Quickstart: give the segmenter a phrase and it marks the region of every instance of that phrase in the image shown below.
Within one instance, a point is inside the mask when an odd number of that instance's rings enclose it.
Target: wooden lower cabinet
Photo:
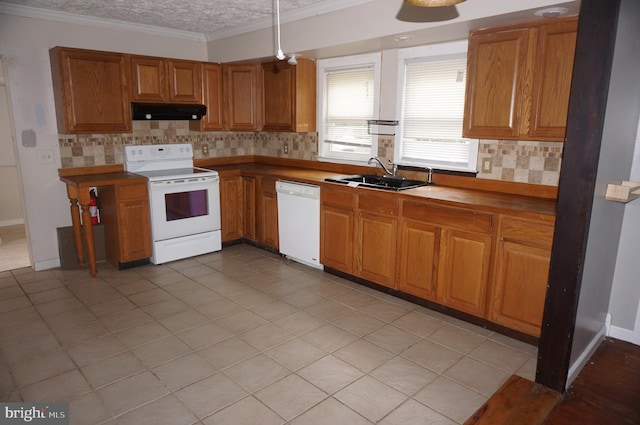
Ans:
[[[244,207],[243,202],[244,198],[243,193],[243,179],[241,175],[235,175],[231,176],[221,176],[220,180],[221,218],[221,234],[222,242],[227,242],[239,239],[243,237],[243,217]]]
[[[543,308],[545,300],[548,269],[554,225],[552,221],[541,221],[489,212],[453,207],[437,206],[427,201],[401,200],[387,194],[362,192],[350,188],[326,184],[321,192],[321,263],[325,266],[377,284],[386,286],[501,325],[534,336],[539,336]]]
[[[276,179],[265,177],[258,177],[258,195],[256,207],[256,218],[257,242],[261,245],[278,250],[279,246],[278,213],[277,212],[277,194],[275,189]]]
[[[441,231],[439,227],[421,221],[408,219],[401,219],[399,226],[398,259],[397,289],[404,292],[432,301],[436,301],[436,295]]]
[[[439,207],[424,203],[404,200],[399,228],[401,233],[398,247],[399,267],[397,273],[397,286],[399,290],[477,316],[484,317],[491,255],[491,231],[492,215],[457,209]]]
[[[354,227],[354,196],[351,189],[337,189],[325,184],[321,189],[320,232],[320,245],[321,249],[320,262],[326,266],[353,275]]]
[[[101,218],[104,225],[105,235],[105,248],[107,261],[119,268],[123,264],[146,259],[150,257],[152,252],[148,193],[146,184],[134,184],[132,185],[121,185],[100,187],[99,191],[101,211]]]
[[[255,178],[243,176],[238,174],[232,175],[226,175],[222,174],[220,180],[221,218],[221,226],[222,242],[228,242],[241,239],[246,239],[254,241],[256,239],[255,224]]]
[[[500,221],[497,251],[495,261],[495,271],[494,284],[489,313],[490,320],[516,330],[535,336],[539,336],[546,294],[553,232],[553,223],[532,221],[503,216]]]
[[[491,249],[491,239],[490,235],[462,231],[455,229],[445,229],[442,236],[441,251],[441,263],[439,273],[437,300],[442,304],[452,308],[478,316],[484,316],[486,293],[488,284]]]
[[[243,233],[243,237],[254,242],[256,239],[256,217],[255,213],[256,209],[256,185],[254,177],[242,176],[243,192],[243,223],[242,227]]]
[[[396,241],[397,237],[399,202],[396,198],[377,194],[362,193],[358,197],[358,211],[356,227],[355,258],[355,272],[357,276],[388,287],[395,288],[396,254]]]

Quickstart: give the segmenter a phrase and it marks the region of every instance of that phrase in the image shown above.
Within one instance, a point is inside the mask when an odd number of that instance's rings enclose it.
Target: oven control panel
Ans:
[[[160,160],[189,159],[193,158],[193,152],[191,144],[164,144],[160,145],[147,145],[125,146],[125,161],[147,161]]]

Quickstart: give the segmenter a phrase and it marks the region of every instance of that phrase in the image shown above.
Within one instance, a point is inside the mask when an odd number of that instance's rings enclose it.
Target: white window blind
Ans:
[[[352,153],[366,155],[370,154],[372,143],[372,136],[368,134],[367,120],[373,119],[375,100],[374,67],[334,70],[328,70],[326,74],[326,93],[325,136],[324,141],[325,147],[331,154]]]
[[[406,59],[404,70],[404,88],[402,92],[401,144],[400,155],[400,163],[407,165],[430,166],[437,168],[475,171],[477,156],[477,141],[462,138],[465,91],[466,54],[446,58],[438,57]]]

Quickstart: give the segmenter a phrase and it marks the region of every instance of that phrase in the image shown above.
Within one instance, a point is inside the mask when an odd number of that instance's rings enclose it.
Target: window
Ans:
[[[318,62],[318,92],[320,96],[319,121],[319,153],[320,159],[349,162],[367,161],[377,151],[377,137],[369,134],[367,121],[376,118],[378,113],[380,72],[380,53],[356,56],[323,60]]]
[[[399,136],[396,140],[395,158],[402,165],[428,166],[441,169],[467,171],[476,171],[478,141],[462,138],[465,93],[466,55],[466,41],[420,48],[408,49],[399,54],[400,98],[398,104],[401,108]]]

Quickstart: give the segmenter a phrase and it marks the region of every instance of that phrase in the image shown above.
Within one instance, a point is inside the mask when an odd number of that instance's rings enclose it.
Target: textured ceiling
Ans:
[[[210,39],[219,38],[220,34],[232,30],[237,33],[242,32],[242,28],[260,25],[267,26],[272,24],[274,19],[276,0],[123,0],[2,0],[1,3],[92,17],[191,32],[203,34]],[[355,1],[323,0],[280,0],[280,11],[283,18],[288,14],[296,13],[302,17],[307,10],[311,16],[320,7],[324,7],[324,11],[335,10],[353,5]],[[360,0],[359,3],[363,3],[367,0]]]

